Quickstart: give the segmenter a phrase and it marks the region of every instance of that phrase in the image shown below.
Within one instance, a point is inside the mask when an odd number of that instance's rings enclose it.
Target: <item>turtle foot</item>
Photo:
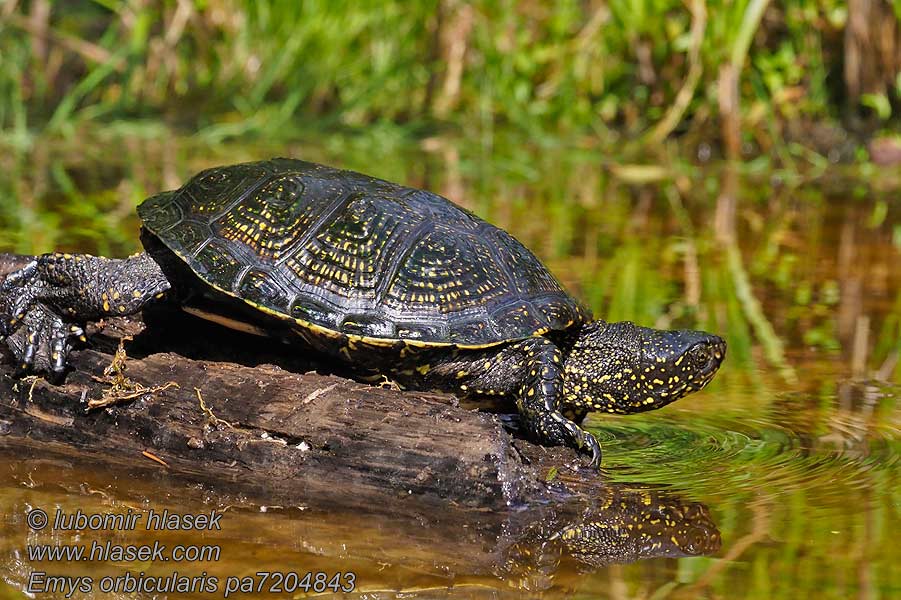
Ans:
[[[41,303],[33,303],[20,319],[20,325],[4,339],[17,364],[17,370],[20,375],[35,372],[48,372],[53,380],[61,380],[66,370],[68,354],[72,347],[71,338],[84,340],[84,331],[81,325],[67,323]]]

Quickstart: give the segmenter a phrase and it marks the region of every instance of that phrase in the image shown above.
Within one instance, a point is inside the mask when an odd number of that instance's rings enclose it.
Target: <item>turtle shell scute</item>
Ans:
[[[515,238],[438,195],[351,172],[291,159],[277,159],[211,169],[198,174],[179,190],[154,196],[138,208],[147,229],[190,266],[201,280],[268,313],[298,322],[310,332],[325,330],[359,338],[467,346],[484,346],[579,325],[590,317],[534,255]]]
[[[184,212],[179,204],[172,201],[174,193],[170,191],[155,195],[145,200],[138,208],[138,213],[145,226],[155,231],[162,231],[167,230],[177,225],[183,221],[185,217]]]

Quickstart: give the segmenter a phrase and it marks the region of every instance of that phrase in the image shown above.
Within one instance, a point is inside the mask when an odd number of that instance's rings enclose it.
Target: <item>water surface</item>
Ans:
[[[322,161],[440,192],[517,236],[601,317],[659,327],[696,327],[722,334],[729,343],[728,361],[709,388],[659,411],[627,417],[591,417],[587,424],[605,447],[604,472],[617,499],[649,492],[666,503],[704,513],[720,539],[694,556],[640,556],[592,565],[566,556],[535,557],[516,545],[541,518],[489,515],[410,520],[382,507],[349,513],[337,507],[275,506],[167,477],[143,464],[111,471],[71,458],[6,449],[0,471],[0,572],[13,598],[35,566],[23,552],[26,544],[108,539],[103,534],[31,533],[23,519],[31,507],[91,512],[162,509],[184,512],[228,510],[223,531],[200,536],[222,550],[216,564],[184,567],[189,573],[251,574],[257,570],[355,572],[358,588],[346,598],[494,598],[498,597],[599,598],[888,598],[901,592],[895,532],[901,524],[898,474],[901,380],[901,184],[896,172],[849,173],[837,168],[818,178],[744,168],[667,166],[644,169],[612,167],[607,159],[585,150],[523,147],[465,149],[439,139],[411,149],[385,140],[337,138],[287,146],[197,148],[188,141],[92,140],[89,148],[56,146],[0,156],[0,250],[34,253],[57,249],[120,256],[139,250],[134,206],[149,194],[181,185],[195,171],[213,165],[285,154]],[[132,532],[110,536],[128,543],[150,543],[160,535]],[[108,573],[159,569],[157,564],[109,564]],[[166,534],[165,540],[197,543],[197,535]],[[703,524],[703,540],[715,534]]]

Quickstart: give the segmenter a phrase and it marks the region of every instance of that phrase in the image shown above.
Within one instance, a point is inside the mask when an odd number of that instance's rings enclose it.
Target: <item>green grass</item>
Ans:
[[[653,148],[660,139],[674,135],[716,140],[718,127],[718,79],[724,64],[737,69],[745,143],[766,154],[770,145],[784,146],[784,122],[802,120],[835,121],[844,111],[841,80],[842,36],[848,9],[840,0],[805,0],[784,4],[760,0],[612,0],[608,2],[484,0],[472,3],[437,0],[418,2],[253,2],[242,0],[143,3],[140,9],[118,0],[71,3],[34,2],[15,4],[0,24],[0,129],[6,142],[27,146],[36,135],[73,136],[87,125],[122,127],[122,123],[149,122],[189,131],[210,142],[236,137],[291,138],[316,129],[395,127],[403,135],[420,136],[451,129],[490,148],[497,130],[513,129],[531,138],[582,138],[612,145],[624,137]],[[891,117],[891,98],[883,97],[877,117]],[[46,18],[32,17],[44,5],[50,6]]]

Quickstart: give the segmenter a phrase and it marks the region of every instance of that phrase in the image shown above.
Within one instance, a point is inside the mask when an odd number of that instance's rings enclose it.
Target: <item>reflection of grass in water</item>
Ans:
[[[721,597],[752,598],[795,598],[807,592],[817,597],[850,597],[858,587],[860,569],[866,570],[871,590],[893,589],[893,571],[900,556],[898,546],[885,534],[899,527],[897,487],[899,470],[899,444],[896,437],[870,439],[862,456],[778,428],[763,421],[748,420],[739,413],[732,416],[677,415],[676,419],[659,414],[605,422],[601,430],[608,475],[613,481],[634,481],[665,486],[709,505],[724,540],[723,557],[735,552],[726,568],[729,575],[708,581]],[[708,568],[717,569],[716,560],[682,583],[697,581]]]
[[[756,379],[755,365],[768,364],[789,373],[780,345],[786,342],[797,349],[799,340],[781,337],[796,330],[806,345],[832,350],[841,347],[835,335],[835,307],[828,302],[835,279],[822,275],[820,264],[831,257],[830,234],[822,222],[829,206],[811,185],[801,190],[802,206],[783,200],[795,194],[750,180],[738,190],[741,253],[715,242],[712,224],[719,183],[716,177],[681,166],[672,167],[665,179],[652,184],[627,185],[600,165],[592,152],[550,152],[518,143],[508,135],[495,136],[507,146],[493,148],[490,160],[479,148],[434,142],[435,153],[422,153],[376,129],[363,138],[335,134],[314,145],[197,148],[189,143],[98,139],[73,147],[2,157],[7,172],[0,180],[0,241],[4,248],[31,253],[54,248],[120,255],[139,249],[134,206],[151,191],[177,186],[201,167],[280,154],[299,155],[442,191],[515,234],[551,266],[553,271],[601,316],[611,320],[627,319],[657,327],[697,327],[724,334],[730,345],[724,375],[738,371]],[[874,320],[872,368],[885,367],[886,377],[901,376],[901,367],[889,360],[900,351],[901,299],[884,316]],[[888,228],[895,213],[883,207],[878,227]],[[899,251],[889,245],[883,264]],[[809,232],[794,223],[815,223]],[[380,159],[374,162],[372,148],[378,147]],[[104,147],[123,150],[111,155]]]
[[[889,533],[898,527],[897,457],[897,405],[890,395],[875,408],[865,452],[855,455],[818,440],[842,429],[842,413],[836,405],[842,360],[832,352],[842,346],[835,332],[840,276],[822,270],[833,244],[828,227],[856,226],[852,212],[840,223],[825,224],[830,211],[820,189],[808,185],[799,204],[773,198],[773,189],[754,180],[741,187],[738,237],[742,272],[772,327],[790,352],[812,344],[822,352],[810,359],[816,368],[799,368],[800,385],[787,385],[768,368],[779,363],[761,351],[760,326],[754,326],[736,288],[735,267],[713,234],[712,216],[719,183],[715,176],[688,171],[652,185],[626,185],[599,167],[592,153],[556,153],[546,156],[525,146],[493,148],[497,161],[463,147],[456,165],[447,147],[425,155],[390,138],[334,137],[317,146],[209,148],[108,144],[122,153],[83,159],[54,150],[42,159],[29,155],[0,156],[0,243],[4,248],[33,253],[58,248],[122,255],[139,248],[133,207],[149,192],[178,184],[202,167],[279,154],[296,155],[350,167],[446,193],[514,233],[539,256],[602,317],[664,327],[698,327],[723,334],[731,345],[723,370],[706,390],[657,413],[610,419],[593,417],[588,425],[599,430],[605,452],[604,464],[613,479],[669,486],[710,505],[725,539],[724,554],[748,535],[760,536],[710,584],[720,597],[776,597],[817,596],[821,590],[855,590],[858,564],[879,590],[888,588],[898,553]],[[901,291],[897,291],[874,318],[872,365],[879,367],[898,347],[901,331]],[[862,276],[898,263],[898,248],[877,246],[869,260],[860,264]],[[697,581],[716,560],[679,560],[680,582]],[[880,226],[857,236],[860,247],[892,223],[892,207]],[[641,564],[623,569],[625,580],[632,588],[644,580]],[[810,389],[790,404],[775,390]],[[789,426],[793,414],[811,418],[810,427]],[[791,334],[819,330],[821,337],[798,341]],[[678,597],[678,586],[658,597]],[[867,198],[856,201],[869,209]]]
[[[794,371],[787,363],[785,359],[782,340],[778,337],[754,295],[740,256],[740,252],[736,244],[730,243],[725,248],[728,270],[732,280],[732,291],[742,307],[744,317],[757,335],[769,363],[778,369],[780,373],[787,383],[794,383],[798,380]]]
[[[36,158],[25,155],[17,169],[0,180],[0,244],[7,250],[30,254],[56,249],[63,250],[85,250],[106,255],[132,251],[138,247],[136,228],[129,227],[134,223],[133,199],[145,195],[138,185],[128,182],[118,188],[82,189],[95,184],[86,185],[84,179],[91,181],[109,168],[101,163],[74,169],[62,159]],[[70,171],[83,180],[76,182]]]
[[[874,354],[887,357],[880,368],[882,376],[886,379],[893,379],[901,382],[901,290],[898,290],[891,312],[887,314],[879,331],[878,331]]]
[[[623,481],[637,477],[645,483],[668,485],[708,496],[720,494],[725,486],[730,492],[779,493],[793,489],[821,487],[818,498],[840,504],[844,501],[837,491],[839,487],[862,487],[873,469],[899,473],[898,441],[871,433],[869,439],[836,441],[827,435],[817,436],[807,432],[793,432],[778,425],[767,418],[750,418],[737,411],[731,416],[677,412],[664,414],[623,417],[615,420],[592,421],[606,453],[605,466],[613,480]]]

